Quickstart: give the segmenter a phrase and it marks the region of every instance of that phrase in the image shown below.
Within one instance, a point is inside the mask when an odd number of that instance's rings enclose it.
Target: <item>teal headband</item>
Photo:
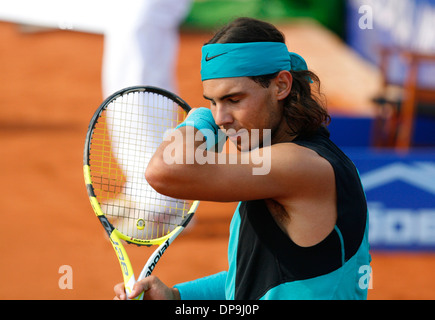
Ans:
[[[202,81],[210,79],[234,77],[257,76],[271,74],[284,70],[293,70],[298,71],[303,70],[307,70],[307,65],[304,59],[299,55],[292,52],[288,52],[287,46],[283,43],[279,42],[252,42],[248,43],[225,43],[207,44],[202,47],[201,72],[201,77]]]

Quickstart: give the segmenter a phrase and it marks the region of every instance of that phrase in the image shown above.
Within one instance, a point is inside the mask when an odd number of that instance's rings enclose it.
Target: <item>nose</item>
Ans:
[[[215,123],[219,126],[224,126],[232,123],[233,122],[233,118],[231,114],[228,109],[223,106],[223,105],[218,103],[212,109],[215,121]]]

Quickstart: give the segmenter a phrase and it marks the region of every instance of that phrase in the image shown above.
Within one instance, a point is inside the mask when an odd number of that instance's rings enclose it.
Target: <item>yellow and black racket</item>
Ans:
[[[90,201],[94,211],[109,236],[122,270],[127,296],[136,281],[130,261],[121,240],[138,245],[159,245],[150,257],[138,278],[139,280],[150,275],[164,252],[171,243],[187,225],[193,216],[199,203],[198,201],[191,202],[167,197],[156,192],[145,180],[145,171],[148,163],[157,148],[163,140],[164,134],[182,122],[190,108],[187,103],[173,93],[156,87],[136,86],[118,91],[106,99],[96,111],[89,125],[84,150],[84,178]]]

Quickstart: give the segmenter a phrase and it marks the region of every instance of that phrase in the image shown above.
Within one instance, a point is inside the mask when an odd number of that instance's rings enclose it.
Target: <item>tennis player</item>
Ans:
[[[147,299],[367,299],[367,286],[361,283],[362,273],[370,264],[368,237],[368,214],[365,196],[357,170],[352,162],[329,138],[327,127],[330,117],[318,98],[320,85],[318,77],[307,69],[307,65],[303,57],[288,51],[283,34],[271,24],[250,18],[239,18],[221,29],[202,49],[201,73],[204,97],[211,102],[210,108],[193,109],[186,120],[173,134],[184,136],[186,140],[174,139],[163,142],[153,157],[146,172],[147,181],[159,192],[175,198],[217,201],[240,201],[231,222],[228,252],[229,270],[168,288],[155,275],[136,283],[132,295],[138,295],[143,289]],[[202,133],[209,146],[218,141],[218,131],[231,132],[228,137],[240,151],[239,155],[244,161],[219,163],[219,154],[211,150],[203,151],[204,141],[186,143],[192,130]],[[172,164],[165,160],[165,148],[177,142],[186,153],[199,150],[215,157],[217,162]],[[253,154],[259,150],[270,154],[270,169],[264,174],[252,174],[256,164]],[[116,298],[125,299],[123,284],[115,285]],[[248,140],[250,144],[242,143],[246,135],[253,134],[256,128],[260,138]],[[271,140],[269,145],[262,142]]]

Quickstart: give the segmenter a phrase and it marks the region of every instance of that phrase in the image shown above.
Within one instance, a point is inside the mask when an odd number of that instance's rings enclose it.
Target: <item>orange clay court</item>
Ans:
[[[82,175],[82,154],[88,123],[94,111],[103,100],[100,77],[103,48],[103,35],[58,30],[30,33],[21,32],[18,26],[8,23],[0,23],[0,134],[1,152],[0,163],[2,184],[0,208],[2,232],[0,271],[0,299],[112,299],[114,283],[122,281],[121,272],[112,248],[88,201]],[[174,242],[157,266],[154,274],[170,285],[218,272],[227,268],[226,254],[229,224],[235,204],[219,204],[202,202],[191,227]],[[373,289],[369,290],[369,299],[434,299],[435,293],[435,253],[390,253],[372,252]],[[200,47],[211,34],[182,31],[177,74],[180,95],[192,106],[208,106],[203,99],[199,73]],[[335,94],[332,77],[325,82],[330,111],[346,113],[370,113],[364,106],[364,96],[352,105]],[[147,248],[126,246],[137,275],[151,251]],[[61,289],[59,268],[64,265],[71,266],[73,272],[72,289]],[[303,48],[309,62],[309,51],[313,49],[309,45]],[[294,40],[301,47],[306,36]],[[314,58],[313,63],[321,69],[321,61]],[[341,50],[340,43],[331,43]],[[308,32],[306,27],[299,32]],[[362,73],[363,77],[374,76]]]

